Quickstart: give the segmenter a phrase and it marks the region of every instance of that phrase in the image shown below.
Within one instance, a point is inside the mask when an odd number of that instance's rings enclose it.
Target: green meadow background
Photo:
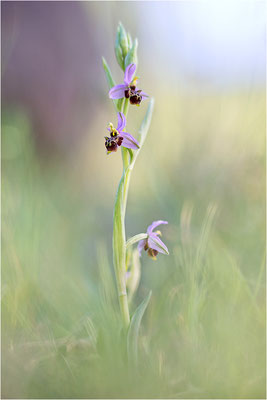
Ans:
[[[185,44],[168,25],[166,36],[175,38],[167,59],[162,53],[164,46],[156,29],[162,17],[166,18],[175,10],[179,13],[184,6],[189,13],[194,11],[195,2],[177,2],[165,7],[161,2],[57,3],[53,14],[53,3],[14,4],[16,19],[11,19],[14,11],[6,2],[2,7],[3,31],[2,95],[2,398],[265,398],[266,381],[265,314],[265,82],[248,77],[241,82],[230,81],[217,70],[219,84],[211,77],[198,75],[198,68],[194,65],[194,73],[179,68],[179,51]],[[139,39],[139,66],[140,86],[155,99],[155,109],[150,130],[133,172],[129,193],[126,222],[127,237],[143,232],[152,221],[162,219],[170,222],[162,228],[163,240],[169,248],[170,256],[159,255],[156,263],[143,254],[141,258],[141,281],[130,305],[131,314],[151,289],[152,296],[141,325],[138,366],[126,366],[120,327],[120,318],[112,262],[112,219],[114,199],[122,168],[120,152],[106,156],[104,145],[105,127],[109,121],[116,122],[116,114],[107,95],[107,86],[101,64],[101,55],[106,56],[118,84],[124,77],[116,64],[113,48],[117,24],[119,20]],[[34,33],[42,30],[41,21],[46,18],[53,29],[53,21],[65,21],[74,43],[70,54],[67,49],[54,82],[66,87],[71,83],[62,77],[65,64],[78,95],[69,94],[70,108],[62,110],[55,99],[57,91],[44,90],[55,71],[46,63],[36,71],[32,66],[31,50],[38,58],[53,44],[60,60],[65,34],[52,37],[49,45],[36,48]],[[126,130],[136,136],[148,104],[145,100],[140,107],[130,107]],[[20,49],[18,34],[28,16],[32,22],[32,44]],[[79,17],[89,30],[87,39],[77,33]],[[154,10],[151,29],[143,27],[144,17]],[[83,54],[89,52],[86,61],[72,50],[80,46]],[[88,74],[78,70],[84,63],[89,66]],[[230,72],[233,68],[229,57],[225,63]],[[45,75],[43,91],[39,89]]]

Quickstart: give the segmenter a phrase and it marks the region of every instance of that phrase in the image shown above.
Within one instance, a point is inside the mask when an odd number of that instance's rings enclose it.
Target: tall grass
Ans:
[[[230,207],[237,213],[236,203],[241,210],[247,210],[246,196],[248,174],[240,175],[240,191],[221,179],[222,193],[213,200],[209,190],[212,186],[208,169],[193,171],[188,160],[183,160],[187,168],[176,186],[169,166],[170,160],[161,160],[166,167],[167,177],[160,173],[155,177],[150,171],[144,179],[150,181],[149,192],[155,190],[155,199],[146,216],[142,215],[142,204],[135,205],[138,200],[136,193],[129,193],[133,203],[131,221],[141,229],[147,226],[155,208],[159,209],[171,223],[165,231],[170,251],[170,257],[159,257],[157,264],[142,255],[141,283],[132,299],[131,313],[152,287],[153,294],[141,325],[138,366],[126,365],[126,350],[122,346],[122,333],[119,327],[119,309],[111,260],[111,222],[108,218],[113,202],[103,200],[103,190],[92,177],[95,193],[91,197],[80,190],[76,174],[64,163],[47,166],[36,153],[29,133],[30,129],[24,116],[12,113],[3,117],[3,137],[2,300],[2,397],[11,398],[265,398],[265,269],[262,221],[257,218],[262,209],[262,188],[253,186],[254,194],[249,200],[249,212],[256,217],[251,222],[251,237],[247,232],[246,214],[229,221],[225,208]],[[210,154],[209,165],[216,165],[217,145],[213,143],[215,148]],[[246,165],[250,148],[248,141],[242,166]],[[196,160],[195,150],[188,148],[187,157]],[[197,191],[193,181],[201,178],[201,189]],[[144,183],[140,181],[136,184],[139,195]],[[153,179],[157,179],[157,190],[153,184]],[[193,196],[187,196],[191,188],[194,192]],[[256,161],[254,171],[259,169]],[[257,159],[261,161],[262,151]]]

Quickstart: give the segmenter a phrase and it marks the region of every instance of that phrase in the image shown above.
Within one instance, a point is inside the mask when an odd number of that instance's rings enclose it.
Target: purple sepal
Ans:
[[[126,85],[120,84],[121,85],[117,85],[110,89],[109,94],[109,98],[113,99],[117,99],[124,98],[125,96],[125,89],[126,91],[128,87]]]
[[[142,90],[139,94],[143,97],[141,98],[144,99],[144,100],[150,97],[149,96],[149,95],[143,91]]]
[[[165,254],[169,254],[168,248],[166,246],[159,238],[156,233],[152,233],[148,238],[148,246],[153,249],[156,250],[161,253]]]
[[[121,146],[132,149],[136,150],[136,149],[140,148],[139,144],[134,137],[130,134],[126,132],[120,132],[120,135],[123,139]]]
[[[154,221],[148,228],[147,231],[148,235],[151,235],[152,231],[158,226],[162,224],[168,224],[168,222],[166,221],[160,220],[156,220],[158,221]]]
[[[127,67],[125,71],[124,80],[125,85],[129,86],[133,79],[136,68],[136,65],[132,63],[128,66]]]

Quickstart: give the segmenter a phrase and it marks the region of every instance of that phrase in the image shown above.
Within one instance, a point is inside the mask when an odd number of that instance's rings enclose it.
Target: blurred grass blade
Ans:
[[[101,301],[105,310],[110,310],[110,305],[116,301],[116,292],[114,282],[114,278],[113,278],[108,258],[107,250],[105,245],[101,240],[97,246],[96,251],[97,249],[97,256],[99,276],[101,284],[99,289]]]
[[[210,234],[214,221],[215,216],[217,211],[217,205],[212,203],[210,203],[208,207],[206,215],[202,225],[201,233],[196,255],[196,265],[201,265],[202,263],[203,258],[206,252],[209,241]]]
[[[151,297],[152,292],[151,290],[147,296],[137,308],[132,316],[130,325],[127,337],[127,346],[128,358],[130,362],[135,364],[136,366],[138,359],[138,343],[139,331],[142,318],[147,307]]]
[[[116,85],[116,84],[113,78],[109,67],[104,57],[102,57],[102,61],[107,81],[109,88],[110,89]],[[123,99],[119,99],[117,100],[113,100],[113,103],[115,107],[116,111],[121,111]]]

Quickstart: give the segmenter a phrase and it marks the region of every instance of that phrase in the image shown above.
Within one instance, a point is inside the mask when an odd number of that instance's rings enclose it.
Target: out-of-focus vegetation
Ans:
[[[135,169],[129,195],[127,226],[128,237],[144,230],[151,221],[159,218],[169,220],[169,225],[164,230],[164,239],[170,251],[170,256],[159,256],[156,263],[143,254],[141,283],[133,301],[132,312],[151,288],[153,293],[142,323],[139,346],[139,363],[136,368],[125,365],[125,353],[121,346],[121,335],[111,255],[112,211],[116,187],[120,173],[120,154],[105,155],[103,136],[97,131],[105,122],[102,113],[92,124],[85,139],[69,160],[40,156],[33,141],[31,124],[25,113],[12,109],[4,112],[2,122],[2,376],[2,398],[265,398],[265,319],[264,156],[265,107],[264,92],[249,93],[177,95],[161,88],[160,98],[168,99],[162,103],[156,98],[156,107],[150,132]],[[139,119],[142,109],[129,116],[129,131]]]

